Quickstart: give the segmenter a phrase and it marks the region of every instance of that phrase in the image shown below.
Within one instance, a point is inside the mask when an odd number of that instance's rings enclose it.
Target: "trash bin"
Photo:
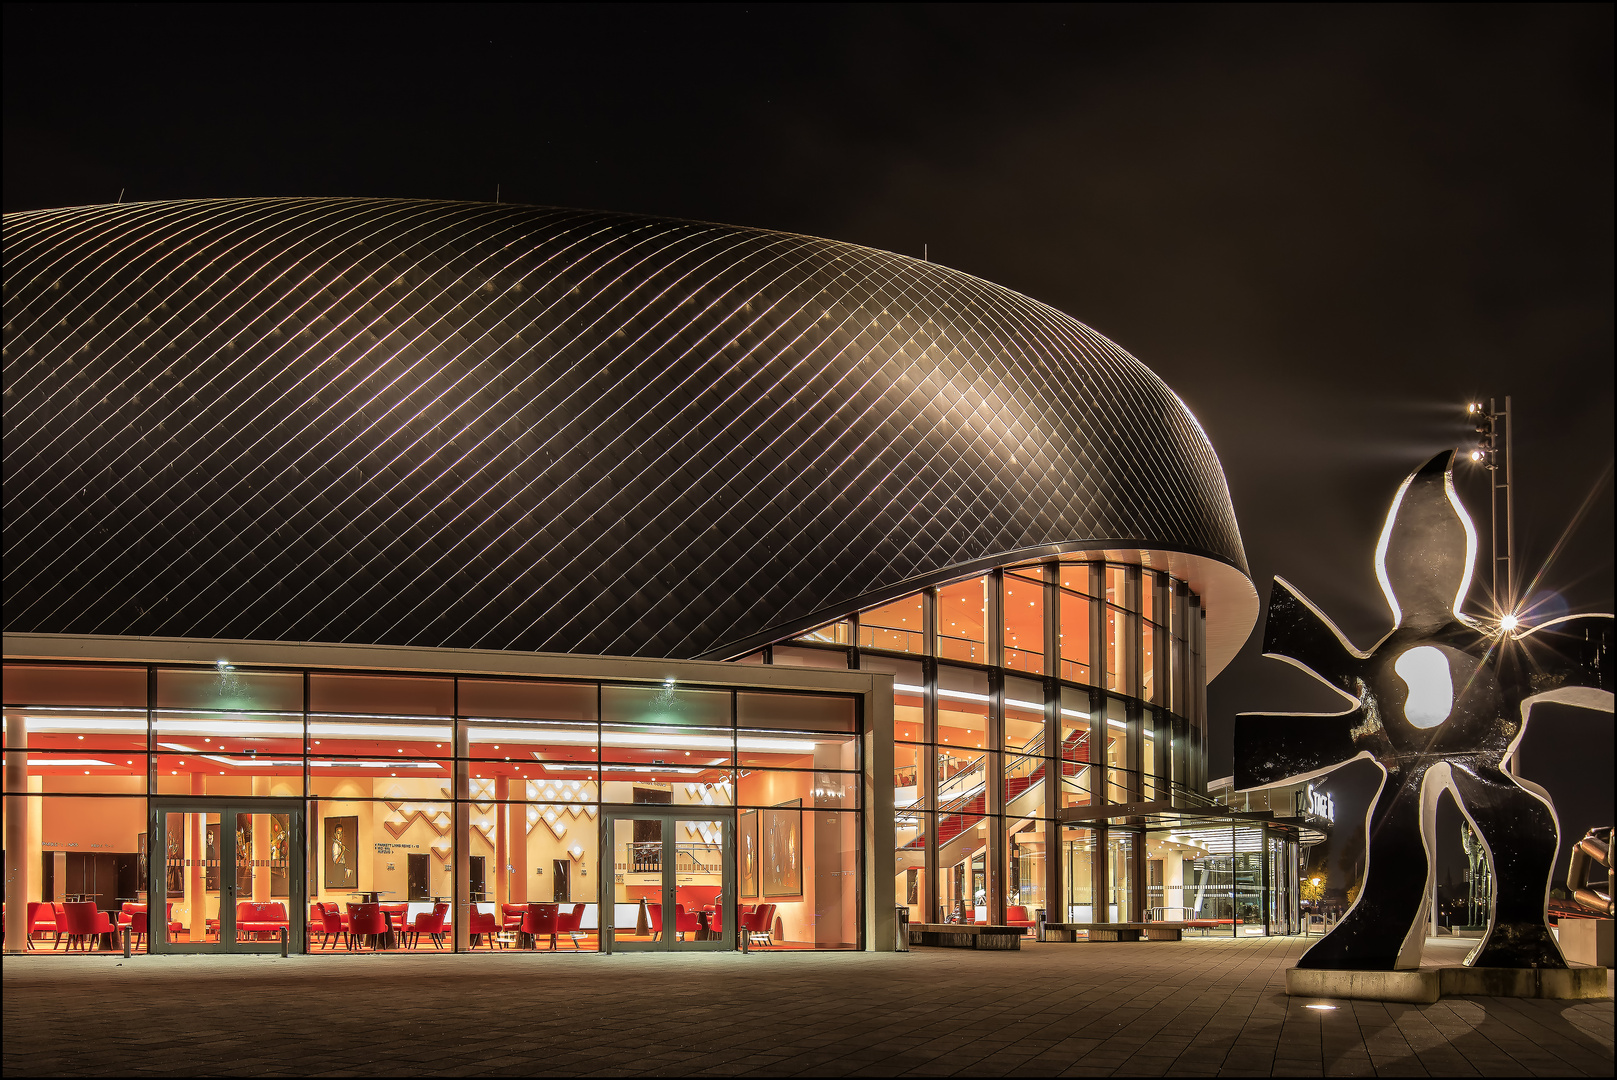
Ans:
[[[1039,942],[1046,942],[1046,909],[1042,908],[1035,908],[1034,913],[1036,928],[1036,940]]]
[[[910,941],[909,924],[910,912],[908,906],[898,906],[896,910],[896,918],[895,951],[902,952],[910,952]]]

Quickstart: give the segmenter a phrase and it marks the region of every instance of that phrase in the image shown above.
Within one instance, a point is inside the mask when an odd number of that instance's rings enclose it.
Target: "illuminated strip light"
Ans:
[[[377,761],[309,760],[310,768],[346,768],[350,767],[384,769],[408,768],[441,770],[445,767],[437,762],[425,762],[409,760],[387,761]]]
[[[542,767],[548,772],[585,771],[619,772],[699,775],[724,766],[714,766],[703,768],[680,766],[628,765],[622,764],[602,764],[598,766],[592,763],[572,764],[560,764],[545,762]]]
[[[72,766],[76,767],[91,766],[99,766],[119,768],[124,768],[128,766],[119,766],[112,762],[108,762],[97,759],[58,759],[39,756],[30,758],[29,768],[59,766]]]
[[[25,716],[25,722],[29,734],[70,733],[78,732],[99,733],[146,733],[146,720],[82,717],[45,717]]]

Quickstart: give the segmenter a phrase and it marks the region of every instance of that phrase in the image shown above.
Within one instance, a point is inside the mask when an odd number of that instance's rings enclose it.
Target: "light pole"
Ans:
[[[1515,592],[1512,464],[1511,397],[1504,397],[1504,410],[1496,410],[1495,399],[1490,398],[1486,407],[1480,402],[1470,402],[1466,411],[1481,439],[1470,455],[1471,460],[1488,470],[1490,478],[1490,544],[1493,602],[1505,629],[1515,629],[1517,602]],[[1501,501],[1503,505],[1505,543],[1502,555],[1499,542]]]

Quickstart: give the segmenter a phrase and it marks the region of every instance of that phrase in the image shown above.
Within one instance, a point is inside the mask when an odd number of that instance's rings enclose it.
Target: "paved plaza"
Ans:
[[[1206,939],[1173,943],[1031,945],[1017,954],[922,948],[908,954],[535,955],[236,957],[7,957],[4,962],[4,1067],[6,1075],[162,1074],[315,1075],[1055,1075],[1612,1075],[1613,1004],[1482,998],[1447,999],[1428,1007],[1344,1001],[1325,1011],[1283,994],[1284,970],[1308,945],[1303,939]]]

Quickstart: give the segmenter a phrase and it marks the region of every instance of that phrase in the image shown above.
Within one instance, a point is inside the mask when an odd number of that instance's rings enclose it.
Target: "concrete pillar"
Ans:
[[[194,943],[204,941],[206,936],[206,914],[208,899],[205,889],[205,873],[204,862],[206,858],[205,828],[207,815],[203,811],[186,814],[184,820],[189,821],[187,861],[187,898],[189,902],[189,942]],[[190,777],[190,794],[203,795],[204,776],[199,772],[191,772]]]
[[[5,848],[5,951],[20,953],[27,950],[27,906],[30,895],[30,869],[39,849],[37,845],[29,846],[30,820],[37,813],[28,795],[27,754],[28,741],[25,716],[19,712],[8,712],[5,716]]]
[[[456,951],[464,951],[470,949],[469,914],[471,910],[470,887],[470,764],[466,759],[469,753],[469,743],[466,724],[456,720],[455,729],[455,751],[453,788],[455,799],[452,810],[453,824],[454,892],[453,927]]]
[[[492,882],[495,902],[499,904],[514,902],[510,894],[510,832],[506,814],[510,783],[508,778],[500,776],[495,779],[495,819],[496,837],[494,867],[496,881]]]
[[[516,778],[508,781],[509,804],[504,808],[509,821],[507,836],[508,860],[511,871],[509,878],[510,903],[519,903],[547,901],[551,898],[544,890],[533,888],[535,878],[528,864],[526,779]]]
[[[251,899],[256,902],[268,902],[271,898],[271,870],[269,865],[272,848],[271,835],[272,823],[270,814],[253,814],[252,819],[252,831],[251,858],[252,862]],[[268,796],[272,794],[271,787],[272,777],[265,776],[252,778],[253,796]]]

